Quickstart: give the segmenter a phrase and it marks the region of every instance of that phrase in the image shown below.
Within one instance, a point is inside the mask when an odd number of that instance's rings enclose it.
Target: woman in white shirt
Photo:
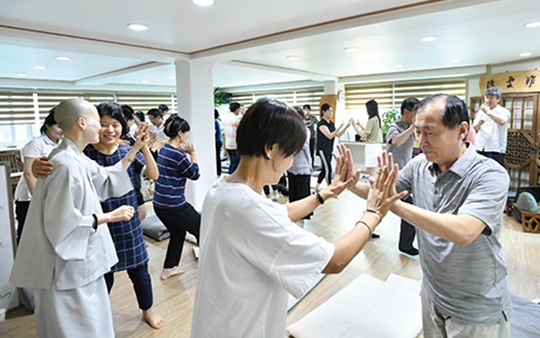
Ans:
[[[275,203],[261,196],[262,187],[267,184],[275,184],[292,163],[294,154],[300,151],[306,139],[305,125],[294,110],[279,101],[263,98],[250,107],[240,123],[237,132],[238,153],[243,156],[240,165],[232,175],[220,178],[208,191],[203,205],[200,241],[200,256],[191,337],[283,337],[285,332],[288,292],[298,298],[307,292],[320,273],[338,273],[356,256],[367,242],[372,232],[393,203],[405,194],[388,197],[388,190],[397,181],[397,168],[383,168],[373,187],[367,200],[368,209],[350,232],[333,244],[298,227],[293,223],[311,212],[326,200],[339,194],[358,180],[360,172],[350,173],[346,157],[338,159],[334,181],[326,188],[304,199],[285,205]],[[339,145],[341,152],[348,156],[347,150]]]
[[[54,114],[55,108],[52,108],[45,120],[40,130],[41,135],[33,139],[25,145],[22,151],[23,161],[24,165],[23,170],[23,175],[20,179],[15,192],[16,210],[16,218],[18,222],[17,233],[17,243],[19,243],[20,238],[33,191],[36,183],[36,179],[33,175],[31,170],[34,160],[49,155],[51,151],[59,145],[64,134],[54,119]]]

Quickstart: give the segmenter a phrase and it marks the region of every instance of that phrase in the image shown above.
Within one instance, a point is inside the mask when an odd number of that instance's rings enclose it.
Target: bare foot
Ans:
[[[151,310],[153,309],[149,309],[147,310],[143,310],[143,316],[146,321],[149,325],[155,329],[160,329],[164,323],[164,319],[160,316],[156,314]]]
[[[165,280],[171,277],[175,276],[180,275],[186,272],[185,270],[177,269],[163,269],[163,271],[160,278],[162,279],[160,280]]]

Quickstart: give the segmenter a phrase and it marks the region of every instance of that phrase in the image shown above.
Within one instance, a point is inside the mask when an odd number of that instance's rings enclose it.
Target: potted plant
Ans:
[[[399,113],[397,110],[393,109],[384,113],[383,112],[382,121],[383,141],[386,142],[386,134],[390,125],[398,119]]]

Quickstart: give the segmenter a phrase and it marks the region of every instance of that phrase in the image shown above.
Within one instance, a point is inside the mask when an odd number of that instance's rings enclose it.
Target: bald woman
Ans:
[[[120,197],[133,188],[126,170],[148,138],[144,127],[132,149],[118,165],[106,168],[102,167],[81,153],[88,144],[99,142],[100,119],[96,108],[86,100],[70,99],[60,103],[55,113],[56,120],[64,132],[65,138],[61,145],[50,154],[49,159],[54,165],[54,171],[50,176],[38,179],[9,282],[17,286],[32,288],[35,300],[35,323],[38,337],[114,337],[114,333],[109,299],[103,275],[118,261],[108,228],[105,223],[131,219],[135,210],[130,206],[123,206],[104,214],[99,201],[111,197]]]

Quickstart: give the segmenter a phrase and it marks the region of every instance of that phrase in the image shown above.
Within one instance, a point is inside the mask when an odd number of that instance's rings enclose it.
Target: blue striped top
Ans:
[[[180,149],[173,147],[168,143],[159,150],[157,161],[159,172],[159,177],[155,184],[155,189],[153,201],[154,206],[160,208],[178,208],[186,204],[185,195],[185,187],[187,179],[197,180],[200,176],[198,164],[190,162],[185,153]]]

